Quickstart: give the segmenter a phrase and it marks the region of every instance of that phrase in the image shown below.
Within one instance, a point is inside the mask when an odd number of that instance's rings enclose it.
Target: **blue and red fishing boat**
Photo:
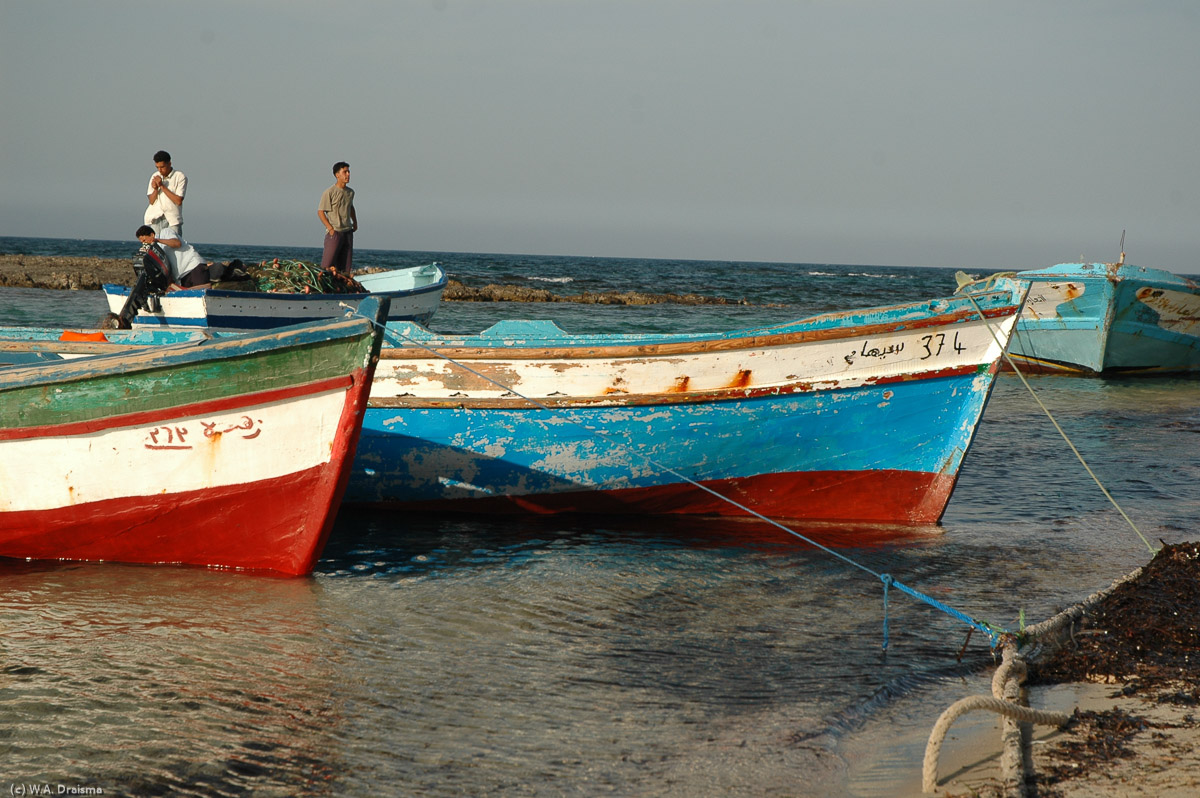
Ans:
[[[389,322],[345,498],[352,504],[387,508],[468,512],[749,515],[843,522],[930,524],[941,518],[978,425],[1025,293],[1021,283],[998,278],[957,296],[871,309],[831,313],[775,326],[708,334],[571,335],[550,322],[504,321],[476,335],[438,334],[413,323]],[[60,331],[12,330],[0,332],[0,354],[12,358],[89,356],[116,348],[184,340],[199,333],[167,330],[106,331],[106,342],[55,341]]]
[[[1024,295],[1016,282],[997,280],[971,295],[825,315],[776,326],[712,334],[668,335],[569,335],[550,322],[503,322],[475,336],[439,335],[415,325],[390,324],[345,501],[370,506],[479,512],[569,512],[746,515],[748,509],[770,517],[911,524],[933,523],[941,518],[979,422]]]

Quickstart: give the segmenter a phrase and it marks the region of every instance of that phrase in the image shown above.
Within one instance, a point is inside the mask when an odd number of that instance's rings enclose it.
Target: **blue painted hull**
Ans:
[[[442,336],[417,328],[389,327],[389,346],[383,349],[346,500],[357,504],[471,512],[551,512],[759,514],[800,519],[910,524],[934,523],[941,517],[986,403],[1004,346],[1014,326],[1023,291],[1012,282],[972,299],[956,298],[829,314],[770,327],[714,334],[570,336],[548,322],[504,322],[478,335]]]
[[[1082,375],[1187,373],[1200,370],[1200,285],[1162,270],[1116,264],[1062,264],[1045,269],[1018,273],[1016,278],[1030,282],[1029,298],[1008,351],[1023,371]]]
[[[482,512],[513,510],[739,514],[735,508],[681,482],[683,475],[771,517],[933,524],[940,517],[990,391],[992,377],[986,371],[927,380],[731,401],[574,409],[569,419],[544,409],[469,409],[369,407],[345,500],[351,503],[436,507],[451,501],[455,509]]]

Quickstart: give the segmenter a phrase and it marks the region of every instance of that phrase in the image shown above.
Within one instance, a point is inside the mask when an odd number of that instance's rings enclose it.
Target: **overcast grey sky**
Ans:
[[[356,248],[1028,269],[1073,259],[1115,260],[1123,228],[1130,262],[1188,273],[1200,272],[1200,2],[965,2],[961,0],[470,0],[133,2],[129,0],[0,0],[0,235],[122,239],[141,223],[154,151],[165,148],[188,177],[186,235],[195,242],[319,246],[323,231],[314,211],[336,160],[350,161],[361,226]]]

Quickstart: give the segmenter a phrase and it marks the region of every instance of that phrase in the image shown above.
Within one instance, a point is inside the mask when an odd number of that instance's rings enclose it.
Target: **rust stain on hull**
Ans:
[[[683,393],[687,391],[690,381],[690,377],[686,376],[680,376],[675,379],[672,387],[666,391],[670,393]]]
[[[738,372],[730,383],[724,386],[728,388],[742,388],[749,387],[751,380],[751,371],[747,369],[743,369]]]

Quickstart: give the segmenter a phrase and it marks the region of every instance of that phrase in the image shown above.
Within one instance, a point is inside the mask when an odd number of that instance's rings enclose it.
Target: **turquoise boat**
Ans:
[[[1017,281],[997,280],[986,289],[962,296],[824,314],[766,327],[709,333],[571,335],[549,322],[509,321],[472,335],[445,335],[413,325],[390,323],[345,498],[345,503],[401,510],[477,513],[554,513],[733,516],[758,515],[816,522],[910,525],[934,524],[941,518],[977,429],[1024,295]]]
[[[1200,286],[1192,280],[1164,270],[1125,264],[1122,259],[1116,263],[1064,263],[1042,269],[1003,274],[1028,283],[1029,292],[1007,351],[1021,372],[1086,376],[1151,375],[1200,371]]]

